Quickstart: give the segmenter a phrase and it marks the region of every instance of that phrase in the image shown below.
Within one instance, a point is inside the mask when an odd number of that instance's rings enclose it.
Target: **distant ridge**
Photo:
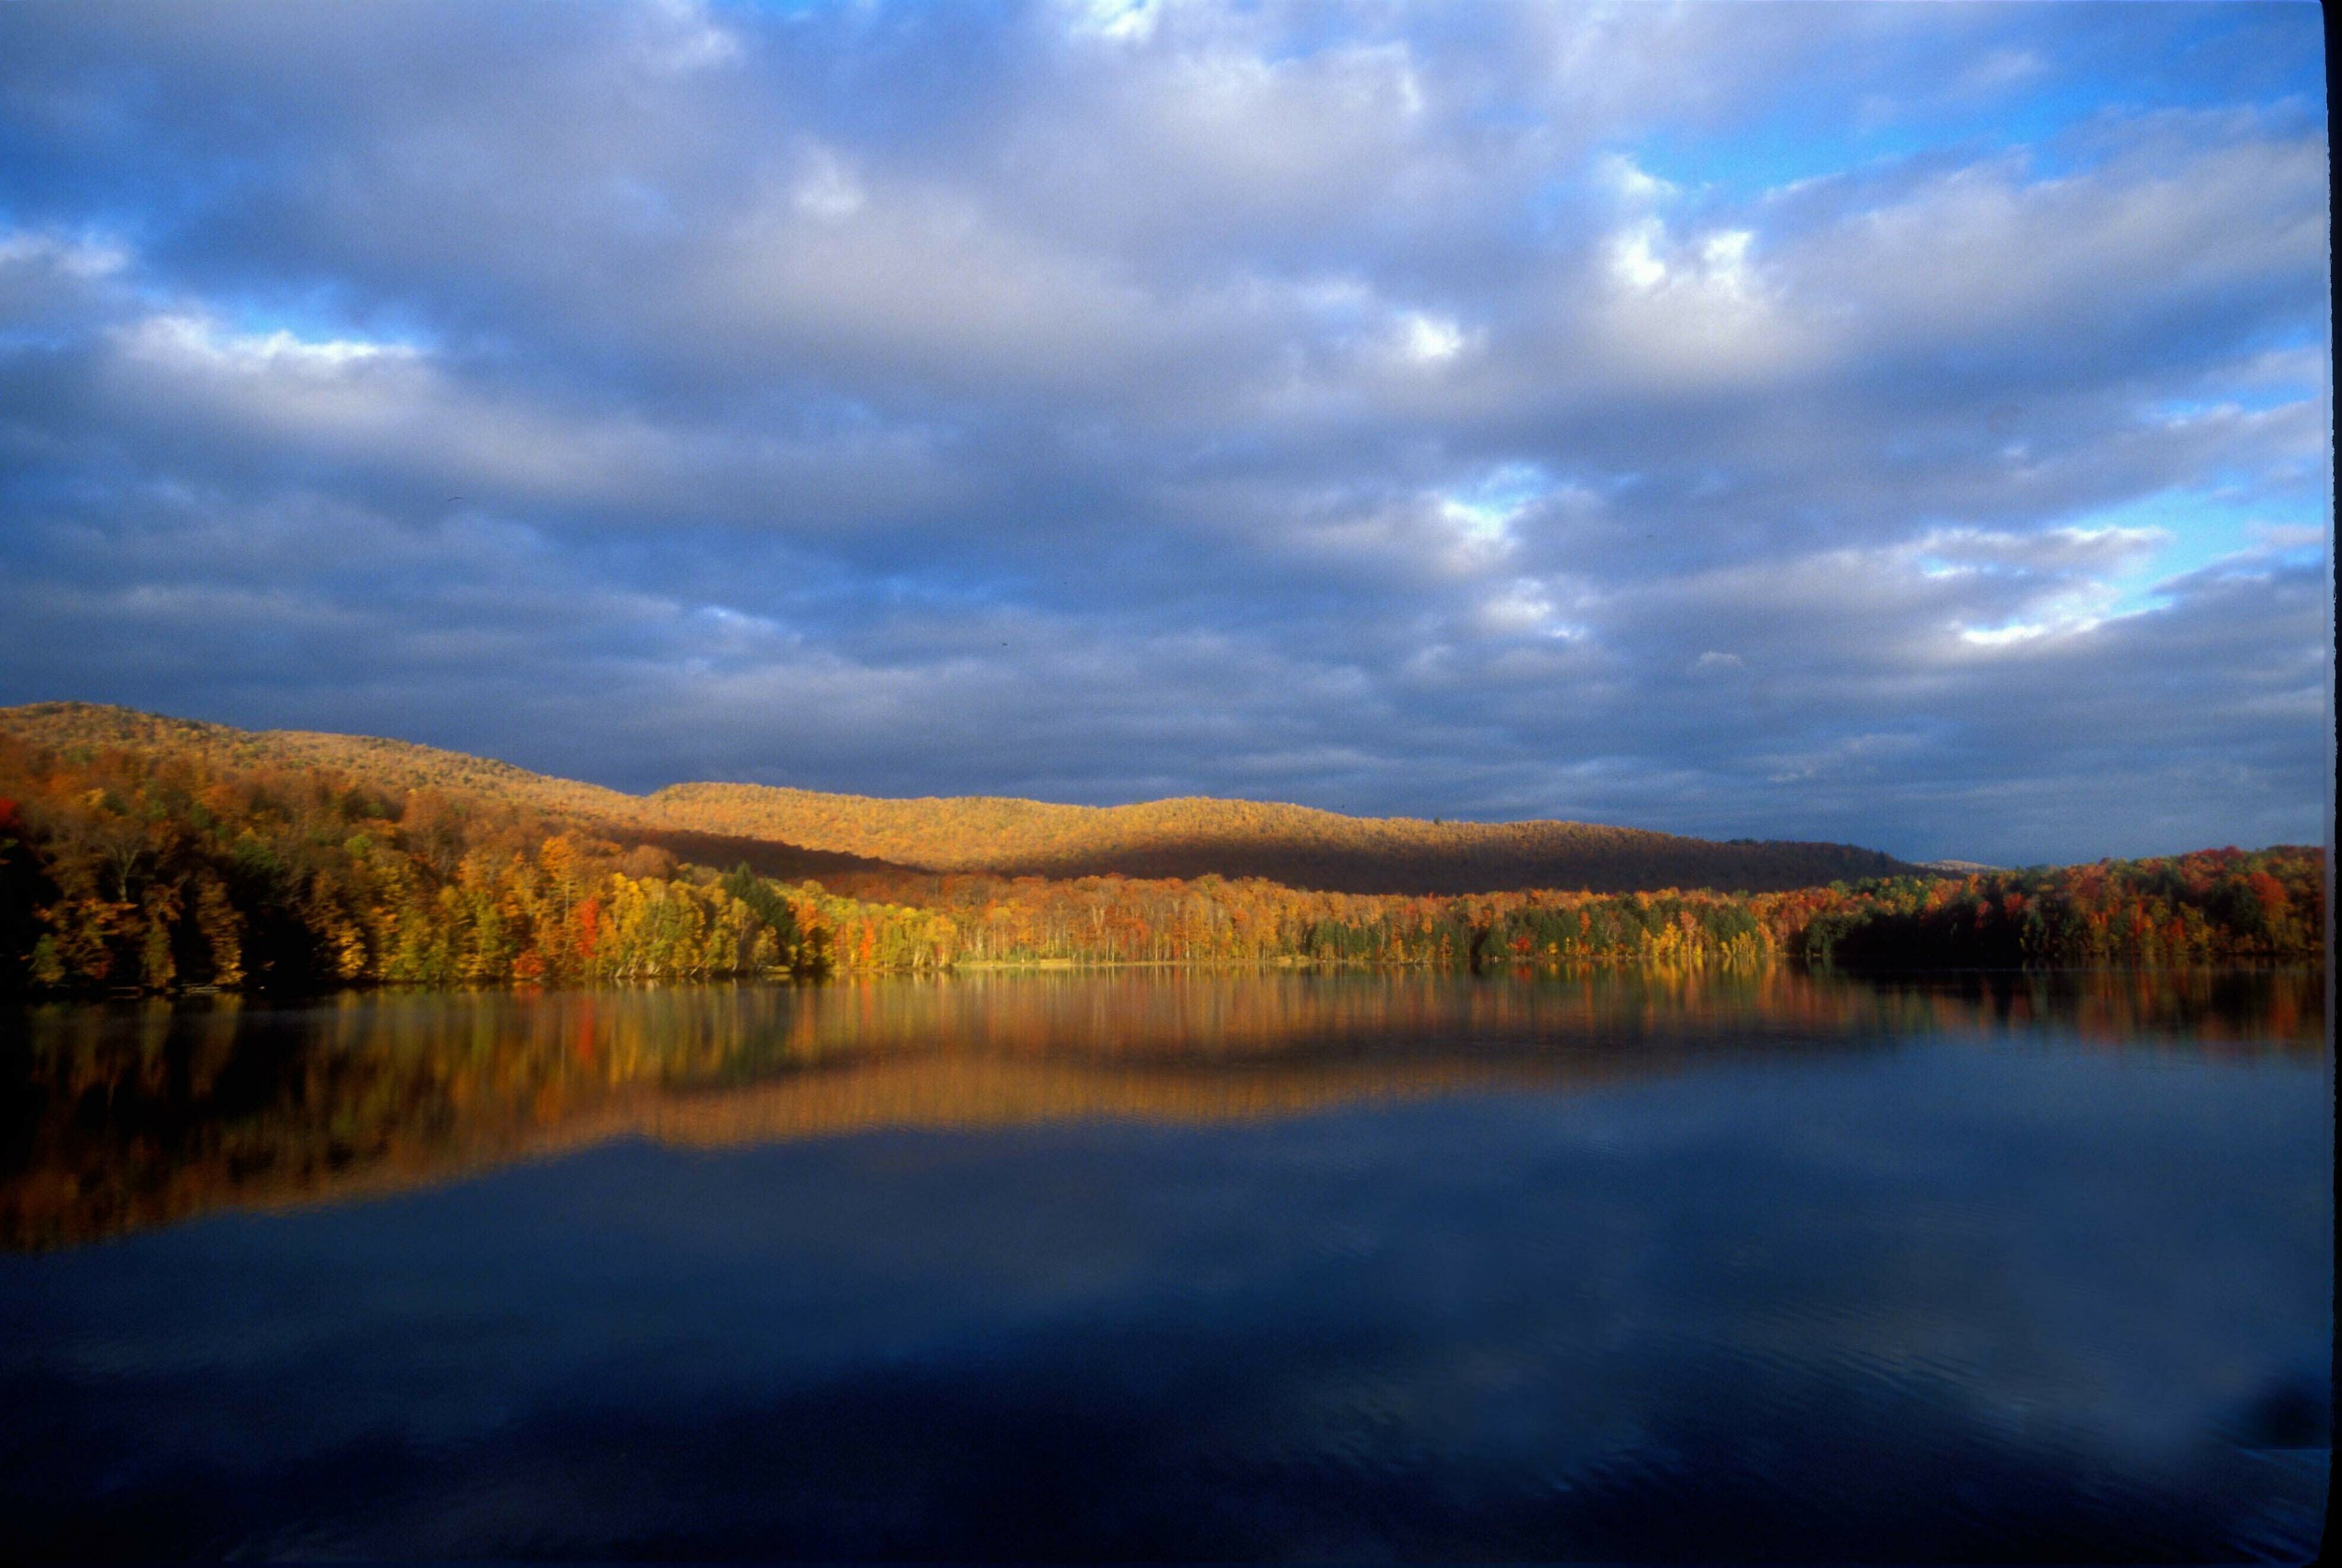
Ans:
[[[1302,890],[1366,894],[1474,894],[1546,888],[1609,892],[1703,887],[1734,892],[1779,891],[1872,877],[1926,873],[1882,852],[1845,844],[1707,839],[1555,820],[1487,824],[1350,816],[1297,806],[1196,796],[1102,808],[986,796],[898,800],[740,784],[679,784],[642,796],[530,772],[504,762],[402,741],[304,731],[248,731],[89,703],[47,703],[0,709],[0,729],[40,746],[205,751],[244,766],[334,767],[387,790],[442,789],[587,822],[706,865],[746,860],[769,876],[793,877],[918,872],[1051,877],[1262,878]]]
[[[742,836],[770,837],[943,871],[1066,877],[1110,874],[1147,878],[1258,877],[1297,888],[1351,893],[1459,894],[1558,887],[1603,892],[1703,886],[1734,891],[1772,891],[1916,870],[1880,852],[1844,844],[1712,841],[1634,829],[1549,820],[1488,824],[1401,818],[1361,818],[1292,805],[1193,796],[1111,807],[1074,806],[1000,797],[882,799],[746,785],[692,784],[668,787],[648,798],[672,819]]]

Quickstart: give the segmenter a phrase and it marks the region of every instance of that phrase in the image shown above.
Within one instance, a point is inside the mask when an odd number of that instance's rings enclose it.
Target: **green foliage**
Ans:
[[[744,861],[723,878],[720,884],[723,892],[747,907],[761,924],[778,952],[794,954],[800,939],[794,911],[774,884],[759,876]]]

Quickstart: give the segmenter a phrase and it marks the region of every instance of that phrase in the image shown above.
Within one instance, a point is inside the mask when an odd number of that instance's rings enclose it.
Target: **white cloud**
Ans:
[[[839,222],[861,211],[867,200],[862,185],[850,166],[831,149],[816,147],[805,158],[805,169],[793,190],[796,209],[820,221]]]
[[[1657,218],[1645,218],[1617,231],[1609,241],[1609,269],[1612,276],[1627,288],[1646,293],[1656,289],[1668,281],[1670,272],[1657,253],[1666,234],[1664,224]]]
[[[1418,312],[1410,312],[1401,317],[1399,339],[1401,355],[1416,363],[1428,365],[1442,364],[1454,360],[1464,351],[1469,340],[1461,327],[1452,319]]]
[[[2039,623],[2016,623],[1994,629],[1963,628],[1959,633],[1963,641],[1974,645],[1989,648],[2005,648],[2023,643],[2035,642],[2056,633],[2087,632],[2098,624],[2096,620],[2084,618],[2063,626],[2054,626]]]
[[[2038,51],[2011,46],[1990,50],[1959,74],[1956,87],[1962,92],[1980,94],[1994,93],[2044,75],[2050,67]]]
[[[92,281],[114,276],[124,272],[127,259],[126,248],[111,240],[89,236],[69,236],[22,228],[0,229],[0,268],[22,267],[52,270],[78,280]]]
[[[1661,218],[1648,215],[1611,231],[1602,247],[1608,297],[1595,318],[1598,349],[1612,374],[1626,381],[1682,387],[1759,382],[1801,371],[1816,362],[1812,332],[1786,313],[1755,262],[1756,231],[1743,228],[1714,228],[1679,241]]]
[[[1571,629],[1556,624],[1554,603],[1543,584],[1532,579],[1517,579],[1480,602],[1476,616],[1479,629],[1486,635],[1507,637],[1533,634],[1567,636]]]
[[[373,361],[415,361],[420,352],[411,345],[359,338],[306,339],[282,328],[261,333],[224,331],[215,318],[203,313],[183,312],[151,316],[117,333],[126,356],[161,366],[228,370],[238,374],[261,375],[281,371],[328,377]]]
[[[1704,274],[1713,288],[1734,297],[1745,297],[1750,288],[1748,256],[1755,235],[1748,229],[1712,231],[1700,241],[1699,251]]]
[[[1628,156],[1614,152],[1604,154],[1595,160],[1594,170],[1596,181],[1623,204],[1638,206],[1650,205],[1679,194],[1680,187],[1670,182],[1648,172]]]
[[[1500,550],[1513,543],[1512,525],[1534,505],[1555,490],[1549,477],[1534,465],[1516,462],[1493,467],[1471,484],[1446,492],[1438,496],[1438,511],[1464,544],[1482,550]]]
[[[1068,26],[1076,34],[1121,42],[1143,42],[1152,37],[1164,10],[1164,0],[1060,0],[1068,13]]]
[[[647,59],[660,72],[687,75],[734,63],[742,57],[743,50],[739,35],[715,22],[704,0],[650,0],[646,15],[651,24]]]

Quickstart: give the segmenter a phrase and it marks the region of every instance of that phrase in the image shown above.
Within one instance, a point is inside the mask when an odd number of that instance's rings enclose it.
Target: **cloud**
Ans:
[[[556,14],[349,5],[259,21],[231,7],[127,8],[94,28],[34,7],[0,15],[0,700],[95,696],[237,721],[381,729],[638,787],[693,773],[887,791],[1000,791],[1090,801],[1212,790],[1447,817],[1548,814],[2023,862],[2322,833],[2330,417],[2323,83],[2305,18],[2163,8],[1093,6],[619,7]]]

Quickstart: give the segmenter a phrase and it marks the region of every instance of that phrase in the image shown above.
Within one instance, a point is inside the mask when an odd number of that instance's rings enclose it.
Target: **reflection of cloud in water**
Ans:
[[[888,1127],[980,1128],[1104,1117],[1210,1123],[1457,1093],[1558,1093],[1728,1059],[1874,1047],[1922,1036],[2046,1040],[2211,1051],[2315,1047],[2321,1039],[2321,997],[2313,977],[2280,974],[1990,976],[1897,986],[1776,972],[1741,977],[1605,971],[1533,981],[1386,973],[1323,974],[1132,971],[572,993],[375,993],[281,1007],[225,999],[209,1006],[50,1006],[32,1010],[0,1067],[20,1127],[19,1160],[0,1174],[0,1244],[55,1246],[234,1206],[307,1201],[394,1190],[630,1134],[691,1145],[770,1141]]]

